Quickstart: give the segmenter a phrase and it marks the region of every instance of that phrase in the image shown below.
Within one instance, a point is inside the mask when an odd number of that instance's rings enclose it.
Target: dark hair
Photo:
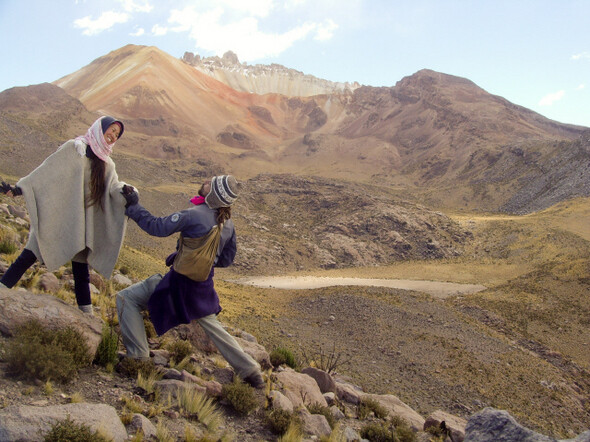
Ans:
[[[91,176],[89,185],[90,187],[90,194],[87,199],[86,206],[89,207],[96,204],[104,211],[103,201],[103,197],[105,193],[105,162],[96,156],[88,145],[87,151],[87,155],[91,163]]]
[[[218,225],[220,225],[231,218],[231,207],[221,207],[217,209],[217,216],[216,220]]]

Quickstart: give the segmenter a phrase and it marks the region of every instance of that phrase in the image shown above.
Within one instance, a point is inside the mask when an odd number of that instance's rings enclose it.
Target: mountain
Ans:
[[[54,82],[72,96],[77,98],[91,111],[114,114],[125,120],[129,129],[142,135],[136,144],[121,143],[130,151],[160,159],[199,159],[231,169],[239,177],[250,178],[264,172],[310,175],[412,189],[414,195],[428,205],[492,209],[509,208],[513,192],[528,184],[516,175],[506,176],[506,165],[525,156],[548,158],[548,147],[554,142],[568,142],[579,138],[586,128],[556,122],[485,91],[469,80],[424,69],[402,79],[393,87],[341,87],[316,79],[311,82],[323,93],[307,96],[309,77],[282,67],[243,66],[234,54],[200,60],[187,53],[181,61],[154,47],[128,45],[101,57],[82,69]],[[250,87],[264,90],[264,94],[245,92]],[[301,93],[305,96],[289,96],[280,92]],[[264,85],[256,82],[266,75]],[[289,87],[281,82],[289,77]]]

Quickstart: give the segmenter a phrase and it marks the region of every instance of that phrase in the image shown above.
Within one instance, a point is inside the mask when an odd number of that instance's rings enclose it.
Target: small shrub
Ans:
[[[6,238],[1,240],[0,241],[0,253],[10,255],[15,253],[18,251],[18,247],[13,241]]]
[[[222,420],[222,415],[217,408],[213,400],[197,390],[190,388],[183,388],[178,396],[179,408],[190,416],[195,416],[202,424],[206,426],[208,430],[215,431],[219,426]]]
[[[398,438],[400,442],[414,442],[418,439],[416,435],[406,420],[398,416],[394,416],[391,420],[392,425],[395,427],[395,431]]]
[[[308,411],[312,414],[319,414],[324,416],[329,424],[332,430],[336,424],[336,420],[328,407],[315,403],[307,407]]]
[[[417,442],[417,437],[405,420],[396,417],[388,422],[373,422],[361,427],[360,436],[373,442]]]
[[[188,357],[193,353],[193,346],[189,341],[185,340],[177,340],[167,345],[167,349],[170,353],[172,361],[176,364]]]
[[[118,349],[119,337],[113,328],[105,324],[103,327],[101,340],[97,349],[94,361],[95,363],[104,367],[116,364],[118,360]]]
[[[296,423],[296,417],[293,413],[283,409],[274,409],[266,414],[266,421],[272,431],[276,434],[282,435],[286,433],[290,426]]]
[[[149,378],[153,372],[159,372],[153,361],[149,360],[133,359],[135,358],[125,357],[119,363],[116,368],[117,372],[125,376],[132,378],[137,378],[140,372],[144,378]]]
[[[91,359],[87,344],[79,332],[70,327],[59,330],[51,330],[43,326],[37,321],[31,321],[17,330],[15,337],[6,344],[6,352],[5,359],[8,364],[9,372],[19,377],[32,380],[37,379],[44,381],[51,380],[64,383],[70,381],[81,367],[89,364]]]
[[[298,425],[291,425],[288,429],[286,433],[278,439],[278,442],[299,442],[302,440],[303,436],[301,429]]]
[[[70,401],[70,403],[80,403],[85,402],[85,399],[83,395],[79,392],[74,392],[69,399]]]
[[[345,357],[343,353],[337,351],[335,343],[334,343],[330,351],[326,351],[320,347],[319,351],[309,354],[302,348],[303,354],[302,356],[305,363],[311,367],[317,368],[329,374],[335,373],[339,367],[349,363],[349,358]]]
[[[292,368],[296,368],[296,361],[293,353],[289,350],[283,347],[277,347],[271,352],[270,356],[270,360],[273,366],[277,367],[284,364]]]
[[[149,395],[155,394],[155,385],[156,381],[160,380],[162,377],[159,372],[155,371],[150,372],[147,376],[143,375],[142,371],[138,371],[136,383],[138,387],[142,389]]]
[[[244,415],[248,414],[258,407],[258,403],[253,388],[248,385],[236,376],[231,384],[225,384],[222,389],[222,395],[232,406],[235,410]]]
[[[137,399],[136,398],[125,395],[123,395],[121,399],[123,403],[124,409],[128,411],[133,414],[136,413],[144,414],[144,408],[142,403]]]
[[[365,419],[372,411],[377,418],[383,419],[387,418],[388,414],[387,410],[380,403],[373,399],[367,397],[363,397],[360,402],[357,408],[357,415],[359,419]]]
[[[394,427],[387,425],[383,423],[372,422],[372,423],[367,424],[361,428],[360,433],[361,437],[369,440],[372,442],[400,442],[396,437]]]
[[[82,335],[78,331],[68,326],[67,328],[56,331],[54,341],[67,352],[71,354],[77,368],[81,368],[90,365],[93,359],[89,350],[88,345]]]
[[[59,421],[53,425],[50,431],[45,435],[44,440],[46,442],[62,442],[66,441],[89,442],[108,442],[108,439],[104,437],[97,432],[93,431],[89,427],[75,422],[68,416],[65,420]]]
[[[170,431],[164,424],[162,421],[159,421],[156,426],[156,439],[160,442],[175,442],[176,439],[173,436]]]

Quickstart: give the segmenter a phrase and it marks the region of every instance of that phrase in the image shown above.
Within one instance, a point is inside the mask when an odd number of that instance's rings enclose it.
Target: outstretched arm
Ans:
[[[152,236],[165,237],[182,230],[185,226],[187,218],[183,212],[177,212],[165,217],[156,217],[138,203],[136,203],[128,206],[125,214],[135,221],[141,229]]]

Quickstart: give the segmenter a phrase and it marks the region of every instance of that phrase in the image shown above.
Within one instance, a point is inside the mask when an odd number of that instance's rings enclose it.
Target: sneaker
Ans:
[[[83,313],[88,314],[92,316],[94,316],[92,303],[87,305],[79,305],[78,307]]]
[[[253,387],[253,388],[260,389],[264,388],[265,384],[264,380],[259,372],[256,372],[244,378],[244,381]]]

